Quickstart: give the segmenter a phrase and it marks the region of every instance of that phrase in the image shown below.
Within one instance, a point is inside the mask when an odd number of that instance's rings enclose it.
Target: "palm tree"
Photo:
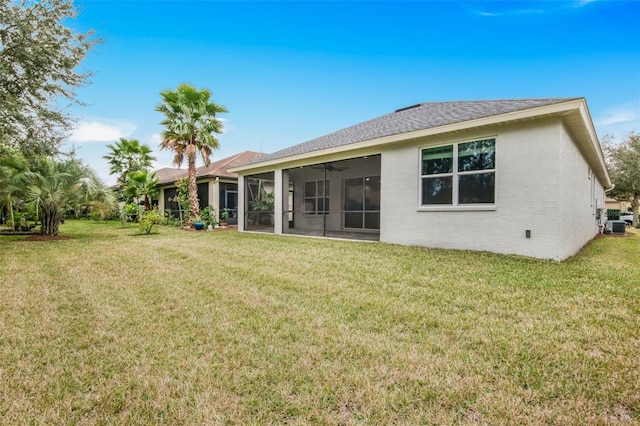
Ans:
[[[146,170],[141,170],[129,174],[125,183],[124,192],[127,196],[138,198],[144,197],[145,203],[145,210],[147,211],[151,210],[151,203],[152,199],[157,197],[159,191],[157,188],[158,180],[156,177],[155,173],[150,173]]]
[[[49,157],[41,157],[37,162],[33,170],[25,174],[27,200],[34,202],[41,222],[41,233],[45,235],[58,235],[59,226],[67,209],[80,206],[87,205],[94,200],[109,201],[112,196],[111,192],[97,177],[94,171],[76,159],[69,159],[61,162]]]
[[[215,114],[228,112],[224,107],[211,101],[211,92],[206,89],[198,90],[192,86],[183,83],[175,90],[165,90],[160,93],[163,103],[157,106],[155,110],[165,114],[165,119],[160,123],[165,127],[160,148],[175,151],[174,164],[180,166],[186,156],[188,164],[188,182],[190,213],[190,223],[200,212],[196,181],[196,158],[199,151],[205,165],[209,165],[212,151],[219,148],[219,142],[215,135],[222,132],[222,124]]]
[[[111,153],[102,157],[110,163],[110,174],[114,175],[118,175],[118,183],[123,186],[129,174],[136,171],[149,169],[156,158],[151,155],[152,151],[148,145],[144,144],[140,144],[139,140],[133,139],[120,138],[115,144],[106,146],[110,149]]]
[[[26,161],[20,152],[9,149],[3,150],[0,154],[0,213],[5,206],[10,218],[10,222],[15,229],[16,224],[14,217],[14,200],[24,194],[24,188],[20,182],[24,173],[28,171]]]

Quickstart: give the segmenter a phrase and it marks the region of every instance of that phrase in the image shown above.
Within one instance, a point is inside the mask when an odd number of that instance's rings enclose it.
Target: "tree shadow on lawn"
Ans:
[[[31,235],[24,238],[20,241],[27,241],[31,242],[36,241],[49,241],[68,240],[74,238],[70,236],[58,235],[42,235],[38,234],[36,235]]]

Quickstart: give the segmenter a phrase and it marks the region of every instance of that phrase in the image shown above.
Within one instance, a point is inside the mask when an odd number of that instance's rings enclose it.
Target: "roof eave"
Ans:
[[[229,168],[227,171],[238,174],[247,174],[242,172],[267,168],[287,163],[298,162],[305,159],[357,150],[402,142],[413,139],[467,130],[475,128],[540,117],[565,113],[569,111],[586,108],[585,98],[577,98],[564,102],[521,110],[470,120],[409,132],[402,133],[363,141],[286,157]],[[593,126],[587,111],[586,120],[593,130]],[[591,131],[594,138],[596,131]],[[595,142],[600,148],[596,137]]]
[[[565,122],[571,131],[579,148],[582,152],[591,168],[600,182],[605,188],[609,188],[612,184],[606,165],[603,152],[592,121],[585,98],[581,98],[579,108],[568,112],[573,112],[580,117],[576,120],[571,120],[569,114],[565,114],[566,119]]]

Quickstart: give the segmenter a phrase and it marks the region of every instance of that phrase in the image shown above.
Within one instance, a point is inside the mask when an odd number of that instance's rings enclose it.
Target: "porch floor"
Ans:
[[[379,241],[380,237],[380,232],[362,232],[342,230],[336,231],[331,231],[327,230],[325,234],[321,232],[303,231],[297,231],[294,229],[290,229],[286,234],[306,236],[323,237],[345,239],[357,240],[370,241]]]

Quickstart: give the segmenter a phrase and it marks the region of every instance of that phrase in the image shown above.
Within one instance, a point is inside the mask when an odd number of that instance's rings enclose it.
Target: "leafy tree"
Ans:
[[[603,145],[608,168],[612,181],[615,185],[614,189],[607,194],[618,201],[631,201],[633,213],[633,226],[638,225],[638,206],[640,203],[640,135],[632,131],[624,141],[619,144],[614,144],[612,136],[605,136],[603,139]]]
[[[188,181],[190,216],[191,221],[200,214],[199,201],[197,196],[196,173],[196,158],[199,152],[205,165],[209,165],[212,151],[219,148],[219,142],[215,135],[222,132],[223,125],[216,115],[227,111],[224,107],[211,101],[211,92],[206,89],[199,90],[187,84],[182,84],[175,90],[166,90],[160,93],[163,103],[157,106],[155,110],[165,114],[165,119],[160,123],[165,127],[160,148],[175,151],[174,162],[177,166],[181,165],[186,156],[188,164]]]
[[[155,173],[151,173],[147,170],[140,170],[129,174],[124,186],[124,192],[127,196],[137,198],[144,198],[145,206],[145,210],[147,211],[151,210],[151,201],[158,196],[158,191],[157,186],[158,182]]]
[[[42,154],[49,155],[56,153],[62,140],[66,137],[74,121],[65,110],[67,104],[78,104],[75,89],[87,83],[91,73],[76,70],[90,48],[100,40],[93,38],[93,32],[81,33],[67,27],[68,22],[76,17],[77,13],[72,0],[41,0],[37,1],[17,0],[0,0],[0,144],[20,150],[30,159]]]
[[[151,155],[152,151],[148,145],[144,144],[140,144],[139,140],[135,139],[120,138],[116,143],[107,145],[111,153],[102,157],[110,163],[110,174],[114,175],[118,175],[118,183],[122,186],[124,186],[129,174],[140,171],[147,170],[151,167],[152,163],[156,158]]]
[[[95,172],[75,158],[59,161],[49,157],[41,157],[34,168],[25,175],[26,193],[27,199],[35,203],[41,223],[41,233],[45,235],[58,235],[59,226],[67,210],[71,208],[76,208],[81,205],[87,205],[92,201],[109,201],[112,196],[111,192],[97,177]]]

